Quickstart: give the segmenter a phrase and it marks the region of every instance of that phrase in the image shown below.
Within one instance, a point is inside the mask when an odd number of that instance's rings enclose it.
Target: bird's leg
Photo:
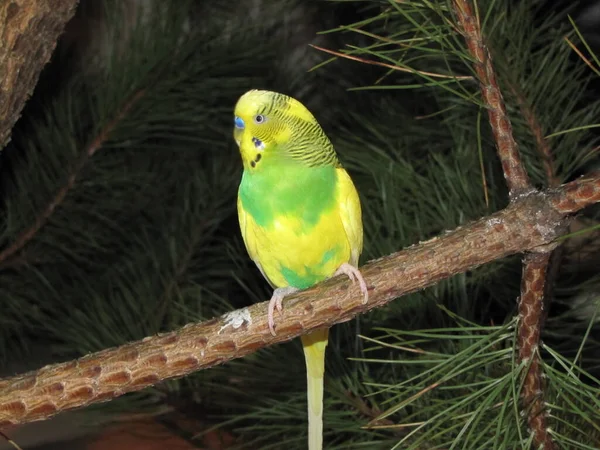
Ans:
[[[345,274],[353,283],[358,280],[361,291],[364,297],[363,304],[367,303],[369,294],[366,283],[359,269],[355,267],[348,263],[344,263],[338,268],[334,274],[334,276]]]
[[[282,305],[282,301],[285,297],[294,293],[298,291],[299,289],[289,286],[287,287],[281,287],[274,290],[268,306],[268,323],[269,329],[272,335],[275,336],[274,325],[274,311],[276,308],[278,312],[281,312],[283,308]]]

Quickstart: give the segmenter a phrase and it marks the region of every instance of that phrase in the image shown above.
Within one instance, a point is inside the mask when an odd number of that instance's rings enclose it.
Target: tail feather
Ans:
[[[329,328],[324,328],[316,330],[310,334],[301,336],[306,363],[307,381],[308,414],[309,432],[309,440],[308,450],[322,450],[323,436],[323,387],[325,363],[325,352],[328,340]]]

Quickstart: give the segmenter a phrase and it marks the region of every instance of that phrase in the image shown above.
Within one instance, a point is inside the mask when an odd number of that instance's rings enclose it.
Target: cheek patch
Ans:
[[[262,151],[265,147],[263,142],[259,139],[255,137],[253,137],[252,140],[255,146],[255,148]]]

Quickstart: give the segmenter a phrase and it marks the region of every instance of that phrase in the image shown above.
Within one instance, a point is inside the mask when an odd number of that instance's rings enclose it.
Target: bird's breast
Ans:
[[[239,207],[240,221],[245,242],[252,259],[259,263],[265,275],[274,286],[293,286],[302,289],[312,285],[332,275],[339,266],[350,259],[350,247],[339,212],[338,196],[335,168],[329,172],[315,168],[316,173],[278,173],[271,177],[260,177],[244,175],[239,192]]]

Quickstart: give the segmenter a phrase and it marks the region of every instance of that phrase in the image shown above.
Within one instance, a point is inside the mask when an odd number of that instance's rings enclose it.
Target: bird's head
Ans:
[[[302,154],[308,154],[307,150],[314,152],[319,151],[322,146],[327,153],[333,152],[333,148],[315,118],[302,103],[286,95],[270,91],[258,90],[251,90],[242,95],[235,106],[234,115],[234,138],[240,150],[245,170],[259,170],[266,161],[300,161],[310,159]]]

